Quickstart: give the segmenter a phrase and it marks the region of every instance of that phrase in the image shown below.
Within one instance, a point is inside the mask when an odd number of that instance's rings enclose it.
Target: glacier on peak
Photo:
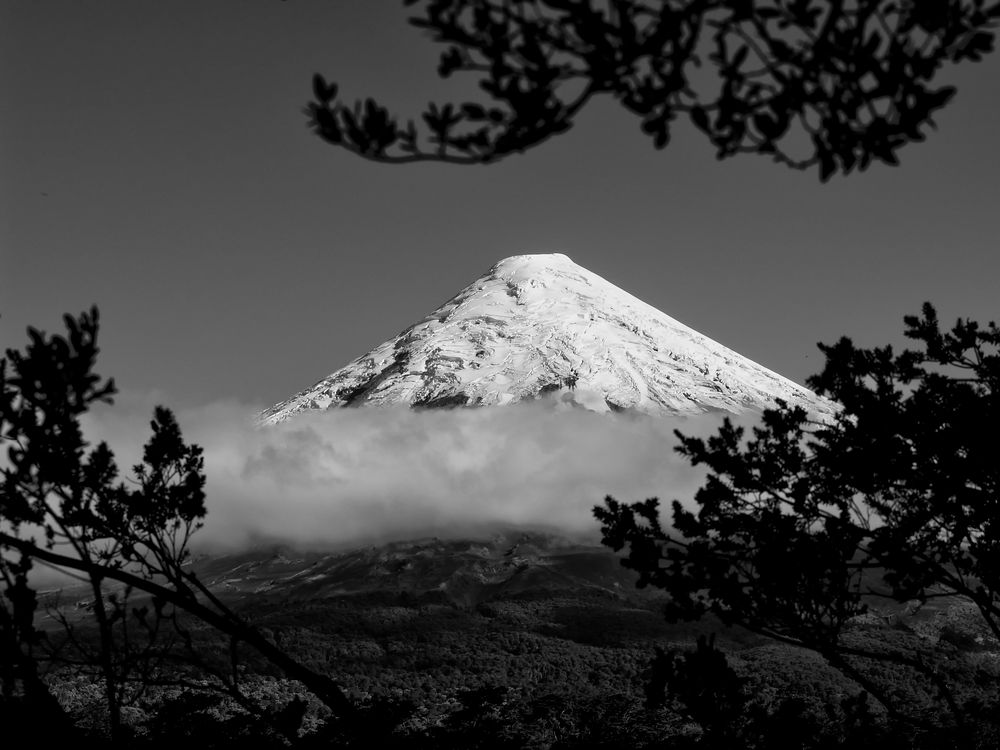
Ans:
[[[408,405],[416,407],[501,405],[547,397],[555,402],[602,412],[629,410],[655,415],[691,415],[715,410],[737,414],[773,406],[776,398],[802,406],[822,419],[835,413],[835,404],[702,335],[581,266],[562,253],[509,256],[420,321],[306,389],[258,414],[259,424],[276,424],[304,411],[363,405]]]

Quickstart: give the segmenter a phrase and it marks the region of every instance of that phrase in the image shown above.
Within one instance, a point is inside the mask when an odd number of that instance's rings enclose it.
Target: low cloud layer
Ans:
[[[208,493],[206,525],[197,537],[202,544],[234,546],[262,539],[310,545],[349,545],[433,535],[475,534],[510,526],[554,529],[568,535],[598,538],[599,532],[591,511],[607,494],[629,501],[657,496],[666,501],[692,497],[704,474],[675,453],[675,427],[688,434],[711,435],[722,421],[719,415],[671,419],[597,414],[576,409],[558,410],[542,402],[500,408],[414,411],[402,408],[344,409],[306,415],[276,427],[256,428],[251,421],[256,408],[245,404],[221,403],[176,414],[186,439],[204,446]],[[128,398],[86,416],[87,435],[110,442],[122,467],[132,466],[148,436],[154,398]]]

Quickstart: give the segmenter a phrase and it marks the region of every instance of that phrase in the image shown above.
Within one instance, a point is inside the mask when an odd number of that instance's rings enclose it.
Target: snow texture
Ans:
[[[510,256],[422,320],[303,391],[259,414],[259,424],[276,424],[304,411],[337,407],[407,405],[415,407],[491,406],[544,398],[559,406],[580,407],[599,412],[629,410],[652,415],[689,415],[715,410],[737,414],[773,406],[776,398],[804,407],[818,418],[828,418],[837,409],[833,403],[704,336],[580,266],[564,254]]]

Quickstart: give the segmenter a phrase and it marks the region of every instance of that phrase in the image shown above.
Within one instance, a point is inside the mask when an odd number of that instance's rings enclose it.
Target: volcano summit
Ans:
[[[503,405],[549,395],[557,401],[597,411],[633,410],[650,414],[695,414],[713,410],[737,413],[767,408],[777,397],[821,415],[832,414],[834,405],[802,387],[702,335],[557,253],[513,256],[500,261],[492,269],[424,319],[301,392],[259,414],[260,424],[275,424],[306,410],[365,405],[458,406]]]

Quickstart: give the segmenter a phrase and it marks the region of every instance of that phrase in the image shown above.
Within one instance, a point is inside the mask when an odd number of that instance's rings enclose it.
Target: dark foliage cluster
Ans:
[[[472,609],[420,595],[387,591],[317,599],[249,598],[241,612],[303,664],[320,671],[336,672],[359,713],[379,727],[379,747],[630,747],[825,747],[976,747],[975,743],[953,744],[940,734],[916,735],[911,728],[887,721],[884,711],[834,669],[806,650],[774,643],[738,629],[726,629],[714,618],[670,625],[660,617],[658,603],[608,599],[584,590],[506,595]],[[270,724],[226,697],[191,688],[155,687],[136,703],[131,716],[137,747],[184,740],[230,748],[257,736],[277,745],[290,741]],[[277,713],[305,704],[294,747],[371,746],[373,727],[347,729],[297,683],[283,678],[265,659],[247,653],[242,685],[247,697]],[[994,698],[977,683],[978,651],[931,644],[911,633],[881,624],[854,631],[854,639],[872,651],[902,643],[919,646],[949,666],[955,686],[987,704]],[[103,703],[92,682],[62,672],[49,679],[79,725]],[[890,663],[876,676],[911,705],[934,703],[911,673]],[[228,645],[223,635],[204,627],[197,634],[202,652],[224,656]],[[674,644],[650,662],[650,653],[660,644]],[[101,737],[99,724],[87,730]],[[683,645],[698,639],[694,650]],[[572,618],[576,629],[563,627]]]
[[[135,488],[118,480],[119,472],[108,446],[102,443],[89,451],[78,418],[97,403],[110,402],[116,387],[94,373],[98,319],[96,309],[76,319],[66,315],[67,336],[48,337],[32,328],[25,352],[10,350],[0,364],[0,435],[9,448],[2,471],[2,525],[0,532],[0,574],[6,586],[4,607],[0,608],[0,635],[5,643],[3,685],[5,699],[22,689],[31,706],[46,707],[34,652],[43,644],[32,622],[38,601],[27,577],[34,560],[52,563],[69,554],[78,569],[86,569],[95,599],[94,612],[101,634],[101,647],[86,657],[100,666],[109,705],[119,706],[122,688],[132,671],[146,669],[154,660],[155,642],[164,612],[164,601],[155,598],[151,607],[129,608],[124,600],[102,596],[103,571],[120,573],[130,567],[140,577],[178,568],[185,558],[188,539],[204,514],[201,449],[184,444],[173,416],[167,409],[157,409],[152,424],[153,435],[145,447],[142,463],[135,467]],[[125,634],[144,632],[146,643],[115,650],[112,645],[115,629]],[[119,724],[119,713],[112,710],[112,725]]]
[[[650,646],[670,632],[655,608],[636,609],[636,604],[583,592],[537,592],[494,600],[489,607],[465,608],[432,596],[384,592],[313,599],[253,598],[240,611],[299,662],[319,671],[336,672],[363,719],[348,728],[313,698],[300,725],[298,746],[361,746],[371,740],[369,720],[378,715],[379,746],[420,747],[543,747],[601,736],[657,737],[670,715],[643,711],[639,676]],[[201,733],[235,744],[252,733],[275,734],[270,726],[222,695],[195,696],[196,673],[190,672],[187,691],[174,686],[153,687],[135,705],[131,715],[134,740],[138,745]],[[303,686],[283,678],[266,659],[248,652],[244,659],[243,691],[258,704],[279,709],[305,694]],[[87,677],[64,667],[48,679],[78,725],[103,705],[103,698]],[[198,650],[224,663],[228,644],[223,633],[193,625]],[[618,632],[601,638],[609,613],[619,614]],[[184,704],[192,712],[188,719],[175,714],[175,707]],[[572,616],[577,628],[569,634],[560,624]],[[87,730],[99,737],[103,728],[100,723]]]
[[[0,705],[12,728],[45,722],[69,731],[64,715],[41,676],[40,663],[56,661],[89,670],[103,686],[109,734],[114,743],[123,740],[122,710],[151,684],[176,680],[177,645],[191,646],[191,632],[177,620],[180,611],[226,635],[231,661],[224,669],[214,669],[189,647],[184,656],[212,676],[218,688],[250,707],[241,690],[236,652],[239,643],[251,645],[277,668],[300,681],[340,717],[352,717],[353,707],[333,680],[301,666],[224,604],[187,567],[190,539],[205,515],[202,449],[185,443],[173,414],[162,406],[155,409],[150,436],[127,484],[121,477],[110,448],[104,443],[91,447],[84,435],[79,418],[95,405],[112,401],[115,385],[96,374],[98,315],[95,308],[76,317],[65,316],[67,334],[50,336],[31,328],[25,351],[9,349],[0,364],[0,436],[7,450],[0,471],[0,574],[3,592],[0,606]],[[34,625],[39,596],[28,578],[33,566],[40,564],[80,576],[88,585],[97,638],[80,638],[65,617],[67,637],[55,647]]]
[[[720,159],[743,153],[762,154],[795,169],[818,168],[821,179],[869,166],[875,160],[897,165],[901,146],[924,138],[934,114],[954,96],[955,88],[932,84],[944,64],[977,61],[992,50],[1000,5],[982,0],[602,0],[404,0],[406,6],[421,6],[411,23],[445,46],[437,71],[442,77],[464,72],[478,77],[486,102],[430,103],[419,123],[399,119],[372,98],[351,103],[340,96],[340,88],[317,73],[306,111],[310,125],[323,140],[374,161],[393,163],[436,161],[460,164],[490,163],[529,149],[569,129],[587,102],[606,94],[639,119],[641,127],[659,149],[668,145],[673,121],[684,117],[708,137]]]
[[[852,638],[853,629],[868,613],[872,602],[911,602],[916,608],[938,601],[961,601],[971,605],[987,635],[1000,636],[1000,587],[997,526],[1000,479],[998,423],[1000,416],[1000,328],[964,320],[943,331],[932,306],[926,304],[921,315],[906,317],[906,335],[922,345],[918,350],[858,349],[846,338],[824,349],[827,365],[809,384],[819,392],[832,396],[843,408],[831,423],[816,423],[800,408],[781,407],[767,411],[750,439],[729,421],[709,440],[680,435],[679,452],[711,471],[696,497],[696,511],[675,500],[670,530],[662,527],[656,498],[629,506],[610,498],[595,512],[604,525],[605,541],[615,549],[629,548],[624,564],[640,574],[640,582],[669,592],[668,618],[697,618],[707,613],[788,644],[812,649],[866,690],[893,718],[932,733],[942,729],[974,733],[984,711],[980,696],[963,696],[943,662],[913,641],[872,645]],[[937,703],[935,711],[900,697],[876,675],[875,665],[892,665],[922,684]],[[985,682],[996,687],[996,675],[983,674]]]

